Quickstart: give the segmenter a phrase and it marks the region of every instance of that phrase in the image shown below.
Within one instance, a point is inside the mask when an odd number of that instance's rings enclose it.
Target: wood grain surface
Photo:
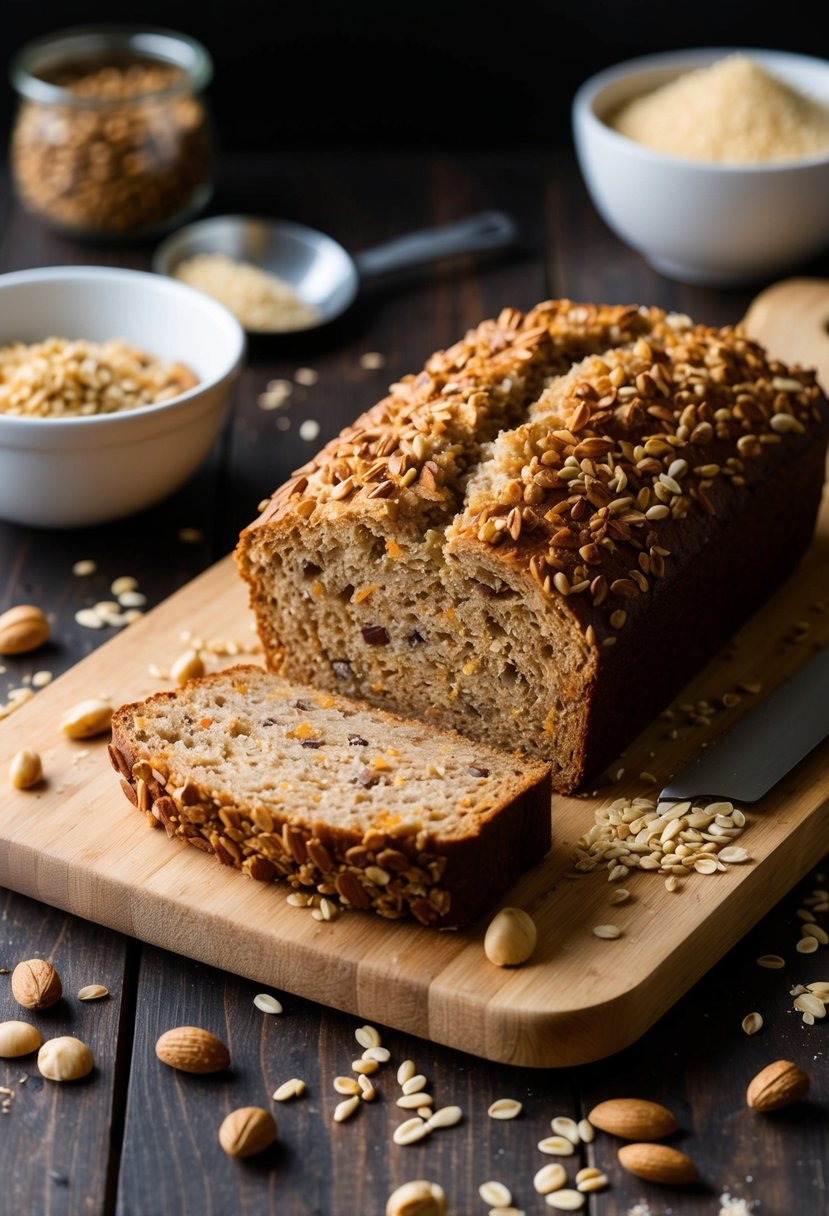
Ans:
[[[99,1064],[89,1083],[27,1089],[16,1078],[38,1076],[34,1058],[0,1062],[0,1084],[16,1090],[8,1115],[0,1116],[4,1169],[0,1213],[52,1216],[277,1213],[281,1216],[382,1216],[388,1192],[408,1178],[432,1177],[445,1187],[453,1216],[486,1212],[476,1187],[487,1178],[501,1178],[529,1216],[549,1210],[532,1188],[532,1174],[548,1160],[535,1148],[556,1113],[579,1117],[602,1097],[636,1095],[665,1101],[681,1124],[674,1142],[695,1158],[702,1182],[683,1191],[637,1180],[617,1165],[615,1138],[602,1135],[582,1154],[607,1170],[610,1186],[587,1201],[590,1216],[625,1216],[642,1200],[652,1216],[718,1216],[724,1191],[744,1199],[755,1216],[827,1216],[829,1073],[825,1022],[806,1027],[792,1007],[791,986],[827,978],[827,951],[798,955],[799,909],[813,887],[829,884],[829,865],[814,855],[812,871],[633,1046],[594,1064],[545,1070],[491,1063],[401,1032],[379,1021],[393,1060],[378,1076],[379,1101],[345,1124],[334,1125],[332,1078],[354,1059],[356,1017],[282,992],[285,1015],[275,1020],[253,1010],[256,983],[103,929],[15,894],[5,895],[0,926],[0,967],[39,953],[51,957],[66,980],[65,1025],[81,1025]],[[228,552],[261,498],[396,378],[505,302],[524,308],[547,296],[661,304],[718,325],[736,322],[765,284],[719,293],[664,280],[607,231],[590,206],[568,150],[521,154],[495,149],[488,153],[262,155],[225,160],[213,210],[268,212],[322,227],[355,251],[406,230],[492,206],[511,210],[523,228],[523,249],[511,259],[448,267],[367,296],[335,332],[312,340],[257,344],[236,391],[233,418],[209,460],[187,487],[159,507],[118,525],[72,533],[37,532],[0,524],[0,608],[35,601],[52,615],[53,641],[37,654],[2,661],[0,695],[41,668],[61,674],[112,636],[75,625],[74,610],[108,597],[112,578],[131,573],[155,606]],[[0,192],[0,267],[69,263],[146,266],[153,250],[140,246],[82,246],[63,241],[24,215],[4,188]],[[394,1069],[406,1056],[415,1059],[438,1103],[460,1103],[464,1122],[408,1149],[392,1145],[391,1132],[399,1117]],[[173,1025],[197,1022],[227,1036],[233,1054],[230,1072],[213,1080],[174,1075],[153,1057],[156,1036]],[[279,1146],[260,1161],[232,1162],[219,1151],[215,1131],[229,1107],[252,1102],[274,1108],[280,1127]],[[771,1118],[754,1115],[744,1105],[745,1086],[755,1071],[776,1057],[796,1060],[812,1074],[809,1100]],[[315,387],[296,386],[287,411],[262,412],[256,400],[269,378],[291,378],[301,365],[320,372]],[[308,1097],[283,1107],[270,1103],[271,1086],[290,1075],[307,1080]],[[111,1003],[81,1008],[73,998],[78,984],[98,981],[111,988]],[[511,1123],[497,1123],[486,1116],[491,1101],[506,1095],[523,1101],[523,1114]],[[0,1017],[19,1017],[5,974],[0,973]],[[784,971],[762,971],[754,959],[773,950],[787,959]],[[748,1038],[739,1024],[751,1009],[763,1013],[763,1030]],[[95,558],[99,571],[84,581],[70,573],[76,559]],[[369,372],[359,364],[365,351],[382,351],[386,366]],[[305,419],[321,426],[313,446],[298,435]],[[799,270],[804,276],[827,277],[827,259]],[[758,671],[777,639],[764,637],[756,659]],[[53,1033],[53,1013],[32,1016],[44,1033]],[[178,538],[183,526],[202,530],[194,544]],[[593,978],[598,1000],[605,984],[604,967]],[[810,643],[791,644],[793,663]]]

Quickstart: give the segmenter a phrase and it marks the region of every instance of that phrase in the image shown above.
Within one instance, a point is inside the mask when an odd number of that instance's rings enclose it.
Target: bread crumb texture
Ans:
[[[454,923],[479,910],[524,868],[540,860],[551,842],[548,767],[327,693],[289,683],[252,665],[191,681],[181,690],[118,709],[114,717],[111,757],[127,797],[154,825],[262,881],[285,877],[296,887],[392,918],[410,914],[423,923]]]

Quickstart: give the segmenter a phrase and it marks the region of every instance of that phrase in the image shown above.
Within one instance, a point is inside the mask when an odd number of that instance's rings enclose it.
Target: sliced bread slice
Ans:
[[[238,666],[118,709],[113,717],[110,755],[126,795],[154,825],[262,881],[285,879],[296,889],[390,918],[412,916],[425,925],[455,927],[473,921],[499,899],[523,871],[541,860],[551,843],[549,766],[319,690],[291,683],[256,666]]]

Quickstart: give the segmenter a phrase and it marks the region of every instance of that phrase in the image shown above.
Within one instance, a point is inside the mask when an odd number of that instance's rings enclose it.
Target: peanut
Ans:
[[[90,699],[79,703],[67,710],[60,723],[60,728],[64,734],[73,739],[86,739],[102,734],[110,728],[113,709],[107,702],[99,699]]]
[[[10,782],[15,788],[23,790],[28,789],[40,783],[43,777],[42,762],[39,754],[34,751],[23,749],[15,754],[10,764],[9,771]]]

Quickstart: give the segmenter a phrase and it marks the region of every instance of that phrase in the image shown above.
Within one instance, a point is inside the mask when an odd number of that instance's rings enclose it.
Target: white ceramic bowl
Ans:
[[[596,209],[616,235],[643,255],[654,268],[670,278],[720,287],[752,282],[784,273],[829,246],[829,154],[806,159],[747,166],[693,161],[656,152],[614,131],[605,120],[624,102],[659,87],[680,74],[721,60],[738,48],[709,48],[646,56],[618,64],[587,80],[578,90],[572,104],[573,137],[582,174]],[[740,48],[743,53],[798,90],[829,104],[829,62],[801,55]]]
[[[60,528],[97,524],[130,515],[163,499],[189,479],[207,455],[229,412],[231,389],[245,356],[245,334],[233,314],[210,298],[181,283],[152,273],[113,268],[60,267],[28,270],[0,275],[0,346],[16,340],[33,343],[53,336],[94,341],[120,338],[162,359],[184,363],[198,378],[198,385],[168,402],[119,413],[70,418],[28,418],[0,413],[0,519],[27,525]]]

